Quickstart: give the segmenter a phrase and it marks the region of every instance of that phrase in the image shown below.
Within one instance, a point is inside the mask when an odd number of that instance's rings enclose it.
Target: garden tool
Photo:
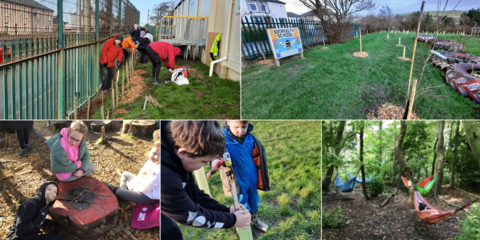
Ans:
[[[211,178],[211,176],[215,174],[217,171],[214,171],[212,168],[207,174],[207,178]],[[218,167],[222,166],[225,161],[223,158],[222,158],[218,164],[217,163],[217,167]]]

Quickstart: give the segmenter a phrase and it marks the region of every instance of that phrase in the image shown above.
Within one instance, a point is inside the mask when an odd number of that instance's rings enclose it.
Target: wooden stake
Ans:
[[[122,98],[124,96],[124,92],[125,84],[124,85],[125,81],[124,82],[125,75],[125,71],[123,71],[122,74]]]
[[[240,240],[253,240],[253,239],[251,227],[250,225],[247,229],[245,229],[237,227],[237,231],[239,235]],[[234,211],[236,211],[237,206],[239,206],[238,198],[236,189],[236,185],[234,180],[232,180],[231,183],[232,194],[234,202]]]
[[[361,27],[359,30],[360,45],[360,51],[362,54],[362,44],[361,35],[362,37],[361,32]]]
[[[416,91],[417,85],[417,79],[414,79],[412,89],[412,93],[409,106],[407,117],[407,120],[410,120],[411,119],[411,115],[412,111],[415,98]]]
[[[76,102],[76,98],[74,95],[74,119],[77,120],[77,111]]]
[[[106,120],[109,120],[109,109],[107,107],[107,111]]]
[[[104,105],[103,96],[103,90],[101,90],[101,98],[102,102],[101,109],[101,115],[103,121],[105,119],[103,105]]]
[[[403,58],[405,58],[405,47],[404,45],[403,52]]]
[[[115,84],[116,87],[115,87],[117,90],[116,101],[117,106],[118,104],[118,93],[119,95],[118,87],[118,83],[120,72],[119,70],[117,73],[116,83],[115,81],[116,86]],[[115,97],[115,96],[116,95],[112,96]]]
[[[414,48],[413,52],[412,61],[409,79],[409,82],[407,90],[407,100],[410,92],[410,88],[413,71],[415,57],[416,49],[421,22],[421,17],[423,12],[425,1],[422,1],[422,4],[420,13],[420,17],[418,23],[415,40],[414,44]],[[410,119],[410,115],[411,113],[409,109],[409,111],[407,116],[407,120]],[[413,102],[411,100],[410,103],[410,110],[412,106],[413,106]]]
[[[112,119],[115,119],[115,88],[114,90],[112,85]]]
[[[105,126],[102,126],[101,128],[101,132],[102,142],[106,141],[105,140]]]

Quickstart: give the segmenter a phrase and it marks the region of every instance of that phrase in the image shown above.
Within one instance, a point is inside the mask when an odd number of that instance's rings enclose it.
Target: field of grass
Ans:
[[[151,85],[144,90],[144,95],[151,95],[164,107],[160,108],[148,105],[145,111],[143,110],[144,100],[143,96],[132,103],[127,103],[116,106],[116,109],[124,109],[129,112],[125,114],[115,114],[115,118],[132,119],[236,119],[240,118],[240,82],[226,79],[222,79],[214,73],[212,77],[208,77],[209,68],[205,65],[199,62],[185,64],[177,58],[176,65],[188,66],[189,70],[189,85],[179,86],[174,83],[170,83],[156,86],[151,84],[153,80],[152,70],[153,64],[149,61],[145,64],[137,63],[134,70],[143,70],[147,73],[143,76],[144,83]],[[168,75],[168,71],[163,65],[158,78],[161,79]],[[104,109],[111,108],[111,96],[104,101]],[[93,117],[95,119],[101,119],[101,112],[99,108]]]
[[[321,144],[320,121],[251,121],[255,128],[252,133],[261,140],[267,151],[268,167],[271,188],[270,192],[259,191],[260,199],[259,218],[270,226],[270,230],[266,234],[252,228],[254,239],[320,239],[321,227],[320,209],[321,205],[321,175],[320,171],[321,163],[320,158]],[[185,239],[207,239],[211,240],[222,239],[238,239],[235,228],[216,230],[209,230],[180,226]],[[228,206],[233,205],[233,200],[223,194],[220,176],[217,174],[207,181],[213,198]],[[209,170],[206,166],[205,171]]]
[[[370,55],[366,58],[359,58],[353,57],[353,52],[359,52],[359,38],[353,38],[346,44],[330,45],[328,50],[316,47],[304,53],[305,59],[301,59],[297,56],[286,60],[281,60],[281,67],[269,66],[254,64],[242,73],[242,118],[269,119],[366,119],[367,113],[374,111],[383,103],[387,102],[404,107],[410,71],[411,62],[402,61],[396,58],[402,56],[403,48],[395,46],[401,36],[401,43],[406,46],[406,57],[412,57],[415,35],[411,33],[407,35],[403,33],[391,34],[390,40],[386,40],[386,33],[376,33],[362,36],[363,50]],[[470,119],[479,117],[478,113],[480,107],[445,84],[443,71],[428,63],[423,77],[419,84],[418,89],[438,86],[426,95],[419,95],[415,102],[414,109],[422,119]],[[448,35],[441,34],[438,38],[445,38],[456,39],[456,42],[465,42],[468,53],[480,56],[480,40],[468,36]],[[422,65],[422,56],[426,56],[427,44],[418,42],[413,78],[418,78]]]

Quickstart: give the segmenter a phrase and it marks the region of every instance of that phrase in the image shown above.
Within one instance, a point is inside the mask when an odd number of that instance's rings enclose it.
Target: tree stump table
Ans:
[[[122,134],[127,134],[132,133],[133,136],[140,137],[148,137],[152,136],[153,132],[155,131],[156,121],[142,120],[123,120]]]
[[[73,234],[79,237],[84,238],[105,234],[117,225],[119,220],[118,213],[118,202],[116,197],[106,185],[96,179],[89,177],[83,177],[71,182],[60,182],[57,199],[54,205],[48,209],[50,215],[55,222]]]

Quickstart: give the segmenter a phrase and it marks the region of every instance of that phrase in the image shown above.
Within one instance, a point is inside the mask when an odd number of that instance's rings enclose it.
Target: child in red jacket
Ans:
[[[165,42],[153,42],[146,47],[146,51],[149,57],[153,64],[153,84],[156,85],[163,84],[158,81],[158,77],[161,67],[161,60],[164,65],[168,68],[170,72],[170,76],[174,72],[175,66],[175,57],[180,54],[180,50],[178,47],[174,47],[172,44]]]
[[[101,90],[106,90],[110,89],[112,80],[115,74],[114,72],[115,68],[115,59],[117,59],[117,65],[120,66],[122,60],[123,54],[123,50],[122,46],[123,36],[122,34],[116,34],[113,38],[106,41],[102,49],[100,58],[101,70],[101,75],[102,83]]]

